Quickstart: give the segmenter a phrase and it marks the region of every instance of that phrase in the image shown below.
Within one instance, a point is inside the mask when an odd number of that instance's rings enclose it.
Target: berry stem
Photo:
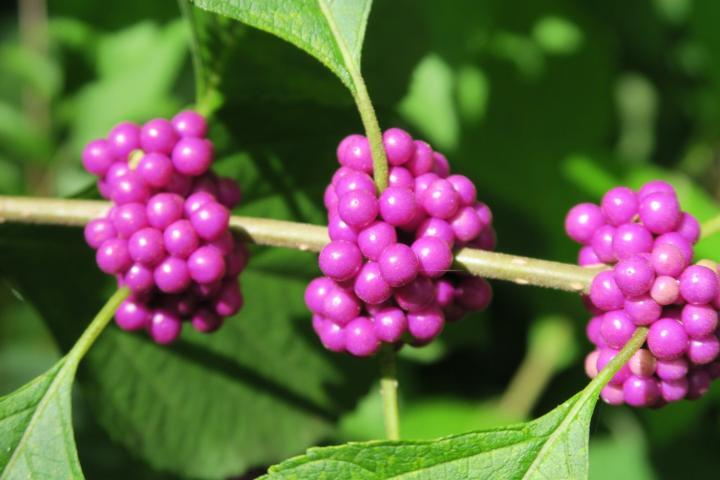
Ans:
[[[386,435],[389,440],[400,440],[399,414],[397,393],[398,387],[396,364],[396,354],[392,346],[384,346],[379,353],[379,358],[381,374],[381,394],[383,401],[383,407]]]
[[[599,373],[590,383],[592,390],[599,391],[605,386],[620,369],[624,365],[627,363],[635,352],[642,347],[647,337],[649,329],[646,327],[638,327],[633,335],[630,339],[620,351]]]
[[[68,355],[68,360],[78,363],[91,347],[95,341],[112,319],[116,310],[120,305],[128,296],[130,292],[128,288],[121,288],[116,291],[97,314],[76,342]]]
[[[379,193],[383,191],[388,187],[388,163],[383,143],[382,134],[378,121],[363,78],[359,73],[353,73],[353,79],[356,89],[353,94],[370,145],[373,162],[373,176]]]
[[[580,293],[587,291],[593,278],[602,269],[581,267],[569,264],[467,248],[463,248],[455,254],[455,268],[483,277],[514,282],[521,285],[532,285]],[[106,214],[112,204],[104,201],[0,196],[0,223],[5,222],[75,226],[83,226],[92,220]],[[247,241],[260,245],[289,248],[305,251],[319,252],[329,241],[326,227],[322,226],[260,218],[233,216],[230,220],[230,228]]]

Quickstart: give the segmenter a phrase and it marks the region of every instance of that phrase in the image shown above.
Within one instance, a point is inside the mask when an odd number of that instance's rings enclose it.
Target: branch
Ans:
[[[585,292],[600,268],[585,268],[569,264],[467,248],[456,251],[455,267],[471,274],[488,278],[508,281],[523,285],[532,285],[575,292]],[[83,226],[91,220],[106,214],[112,204],[106,201],[32,198],[0,196],[0,222],[62,225],[67,226]],[[233,216],[230,221],[231,229],[249,242],[261,245],[289,248],[305,251],[319,252],[329,240],[324,226],[260,218]]]

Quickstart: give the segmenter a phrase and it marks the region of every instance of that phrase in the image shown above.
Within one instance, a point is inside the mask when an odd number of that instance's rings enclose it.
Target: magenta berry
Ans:
[[[477,199],[477,191],[473,182],[468,178],[462,175],[450,175],[446,180],[450,183],[457,193],[460,199],[461,204],[465,206],[473,206]]]
[[[203,333],[209,333],[217,330],[222,324],[222,317],[206,308],[202,308],[195,311],[190,320],[193,327],[196,330]]]
[[[304,296],[305,302],[309,309],[314,313],[318,315],[324,315],[324,303],[325,299],[330,292],[336,288],[336,283],[327,277],[320,277],[311,281],[306,288]]]
[[[182,219],[171,224],[164,230],[163,237],[163,244],[168,253],[172,255],[183,259],[188,257],[198,248],[199,240],[190,221]]]
[[[117,236],[117,233],[111,221],[107,219],[95,219],[87,224],[84,230],[84,237],[88,245],[94,249],[99,248],[102,243]]]
[[[636,407],[648,407],[654,405],[660,395],[660,391],[657,382],[653,379],[631,375],[623,384],[623,390],[624,400],[628,405]]]
[[[354,292],[363,302],[374,305],[382,303],[389,299],[392,295],[393,289],[383,278],[379,265],[374,262],[367,262],[361,269],[354,281]]]
[[[129,122],[122,122],[114,127],[108,134],[108,141],[117,159],[125,162],[131,152],[140,148],[140,126]]]
[[[191,110],[187,110],[181,112],[174,116],[171,122],[177,134],[181,137],[204,137],[207,132],[207,125],[203,116]]]
[[[128,246],[126,241],[118,238],[112,238],[103,242],[98,249],[96,253],[96,260],[99,267],[103,272],[110,274],[117,274],[122,273],[128,269],[132,262],[129,251]]]
[[[583,203],[572,208],[567,215],[565,219],[565,230],[569,237],[581,244],[589,244],[595,231],[603,225],[603,217],[600,208],[596,205],[588,203]]]
[[[685,269],[680,277],[679,282],[680,293],[687,302],[694,304],[704,304],[709,303],[715,299],[718,295],[718,275],[713,271],[706,267],[694,265]]]
[[[176,170],[182,174],[192,176],[198,176],[203,174],[208,171],[213,160],[213,148],[211,143],[204,139],[191,137],[180,139],[174,147],[172,153],[172,162]]]
[[[388,163],[394,166],[403,165],[407,163],[413,155],[415,148],[412,137],[406,132],[397,128],[390,128],[383,133],[383,144],[386,152]]]
[[[449,247],[453,247],[455,240],[455,233],[454,229],[447,221],[431,217],[423,221],[418,228],[416,235],[418,238],[423,237],[432,237],[439,238],[447,243]]]
[[[647,341],[649,349],[657,358],[664,359],[670,359],[677,358],[685,353],[688,347],[688,337],[682,325],[674,319],[665,318],[657,321],[651,325],[648,335]]]
[[[210,241],[218,239],[228,229],[230,214],[228,209],[219,203],[215,202],[208,202],[199,207],[189,218],[198,236],[203,240]]]
[[[157,229],[149,227],[137,231],[132,235],[128,241],[128,248],[130,256],[133,261],[149,266],[155,266],[163,260],[166,254],[163,244],[163,234]]]
[[[112,219],[115,230],[120,237],[127,238],[139,230],[148,226],[148,220],[146,214],[146,209],[144,205],[140,203],[128,203],[117,207],[116,206]]]
[[[361,357],[371,356],[376,353],[380,346],[380,341],[377,336],[372,321],[366,317],[357,317],[348,324],[345,329],[345,346],[348,352],[356,356]]]
[[[421,140],[414,140],[414,150],[412,155],[406,165],[413,175],[417,177],[431,171],[433,167],[433,150],[429,144]]]
[[[105,175],[111,167],[115,161],[114,154],[112,147],[106,140],[101,139],[90,142],[83,151],[82,156],[82,162],[85,169],[92,174],[100,177]]]
[[[378,261],[383,277],[387,283],[394,287],[402,286],[413,280],[418,274],[420,267],[419,261],[416,254],[409,246],[399,243],[388,246],[382,253]]]
[[[681,317],[682,324],[687,334],[694,339],[700,339],[708,336],[717,330],[718,322],[718,314],[715,309],[707,305],[694,305],[688,304],[683,307]]]
[[[476,212],[472,207],[461,207],[455,215],[449,221],[455,237],[462,242],[468,242],[478,237],[483,230],[484,226]]]
[[[342,281],[347,280],[355,276],[360,270],[362,263],[362,256],[360,250],[355,244],[348,241],[339,240],[341,241],[334,241],[325,246],[320,254],[319,260],[320,268],[325,275],[337,281]]]
[[[222,284],[212,303],[213,308],[215,312],[222,317],[229,317],[234,315],[240,311],[244,303],[244,299],[240,291],[239,286],[236,280],[225,280]]]
[[[184,207],[184,201],[180,195],[169,193],[158,193],[148,200],[146,208],[146,212],[148,223],[153,227],[163,230],[171,224],[183,217]]]
[[[376,335],[379,340],[388,343],[394,343],[399,341],[407,330],[407,318],[402,309],[393,307],[386,307],[375,313],[373,317],[373,321]]]
[[[630,223],[618,226],[613,237],[613,250],[616,258],[620,260],[624,259],[636,254],[643,253],[649,253],[653,247],[653,240],[652,235],[648,229],[640,224]]]
[[[662,193],[667,194],[672,196],[676,196],[676,193],[674,187],[668,183],[664,181],[660,180],[654,180],[645,184],[640,190],[638,194],[638,199],[641,201],[651,194],[656,193]]]
[[[647,293],[653,285],[655,278],[655,272],[650,263],[645,257],[638,255],[634,255],[616,263],[614,270],[614,279],[619,289],[628,297],[636,297]]]
[[[145,152],[150,153],[156,152],[166,154],[170,154],[179,137],[170,122],[164,119],[157,118],[150,121],[143,125],[140,135],[140,143],[141,147]]]
[[[422,205],[427,213],[431,216],[437,218],[448,219],[455,215],[459,208],[461,203],[461,199],[454,187],[447,179],[438,179],[432,183],[424,193],[422,197]]]
[[[635,330],[635,326],[632,320],[628,314],[622,310],[607,312],[604,316],[600,326],[600,334],[607,345],[612,348],[617,349],[621,349],[631,337]]]
[[[158,309],[152,314],[147,328],[150,335],[157,344],[169,344],[176,340],[180,335],[182,327],[181,319],[173,312],[167,309]]]
[[[610,190],[603,196],[601,204],[601,210],[604,217],[610,225],[618,226],[625,223],[629,223],[638,212],[638,201],[635,192],[626,187],[617,187]]]
[[[357,236],[357,243],[363,255],[370,260],[374,261],[378,261],[384,249],[389,246],[397,242],[397,235],[394,227],[387,223],[377,221],[362,230]]]
[[[492,287],[485,279],[477,277],[465,277],[457,284],[456,297],[457,303],[465,309],[479,311],[484,310],[488,306],[492,299]]]
[[[199,284],[209,284],[218,281],[225,275],[226,267],[222,252],[217,248],[210,246],[202,246],[193,252],[187,260],[187,265],[191,279]]]
[[[152,313],[150,309],[146,305],[141,302],[134,301],[131,299],[126,299],[119,307],[115,314],[115,319],[118,326],[122,329],[128,331],[135,331],[145,328],[149,323]]]
[[[624,307],[624,302],[625,298],[615,280],[613,272],[609,271],[602,271],[594,278],[590,288],[590,299],[595,306],[605,311],[618,310]]]
[[[681,219],[681,210],[677,198],[673,195],[660,192],[655,192],[644,197],[641,201],[638,209],[640,218],[644,225],[652,232],[656,234],[661,234],[670,232],[678,225]]]
[[[425,277],[417,277],[416,279],[405,285],[395,290],[394,298],[398,305],[407,312],[412,312],[421,310],[433,303],[435,290],[434,285],[431,280]]]
[[[375,220],[379,211],[378,201],[374,195],[364,190],[355,190],[345,194],[339,198],[337,207],[340,218],[350,226],[356,229],[360,229],[367,226]]]
[[[175,257],[169,257],[159,264],[156,268],[154,274],[155,283],[162,292],[169,293],[178,293],[186,289],[191,284],[191,279],[187,264],[185,261]]]
[[[388,182],[389,186],[393,187],[397,187],[411,189],[415,186],[415,180],[411,173],[407,169],[402,167],[397,166],[391,168],[389,172],[388,178]]]
[[[437,308],[429,308],[413,312],[407,314],[408,331],[411,335],[421,342],[425,342],[431,340],[441,333],[445,324],[445,319],[442,311]]]
[[[428,277],[434,278],[439,277],[446,273],[452,264],[453,258],[452,252],[448,244],[439,238],[427,237],[421,237],[414,242],[411,247],[419,262],[419,273]]]
[[[410,223],[415,217],[417,208],[414,194],[410,189],[398,187],[390,187],[383,192],[379,200],[379,211],[384,221],[393,226],[401,226]]]
[[[325,297],[323,307],[323,311],[326,317],[336,323],[343,326],[359,315],[361,306],[360,302],[354,294],[342,288],[336,288],[329,292]]]

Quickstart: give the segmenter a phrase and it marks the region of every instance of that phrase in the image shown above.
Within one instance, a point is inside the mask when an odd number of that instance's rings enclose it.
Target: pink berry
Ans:
[[[618,354],[618,350],[608,348],[604,348],[600,350],[597,361],[597,369],[600,373],[610,361]],[[620,369],[611,379],[609,383],[613,385],[620,386],[631,376],[631,372],[628,364],[624,364]]]
[[[455,234],[452,226],[447,221],[431,217],[423,221],[416,232],[416,238],[429,237],[438,238],[446,242],[451,249],[455,241]]]
[[[185,110],[174,116],[172,120],[172,125],[179,136],[184,137],[204,137],[207,132],[207,125],[203,116],[191,110]]]
[[[667,276],[658,276],[655,281],[651,290],[650,295],[658,304],[664,306],[674,304],[680,296],[679,283],[675,278]]]
[[[364,136],[358,135],[353,135],[347,138],[347,142],[341,152],[338,152],[338,158],[341,165],[357,170],[369,173],[373,171],[372,157],[368,140]]]
[[[696,218],[692,215],[687,213],[682,213],[680,222],[677,228],[677,232],[686,239],[692,244],[696,243],[699,240],[701,227],[699,223]]]
[[[319,335],[321,342],[325,348],[331,351],[339,353],[345,351],[346,343],[346,333],[345,328],[330,321],[325,320],[320,327],[320,335]]]
[[[396,166],[391,168],[389,172],[388,179],[388,185],[391,187],[398,187],[402,188],[413,189],[415,184],[415,180],[411,173],[407,169],[403,167]]]
[[[424,342],[431,340],[441,333],[445,324],[445,319],[442,310],[432,307],[423,310],[412,312],[407,314],[408,329],[409,333],[419,341]]]
[[[104,241],[117,237],[117,232],[116,232],[112,222],[106,218],[91,220],[86,226],[84,230],[84,237],[87,244],[92,248],[97,250]]]
[[[631,222],[633,218],[637,213],[638,209],[638,201],[634,192],[630,189],[626,187],[615,187],[607,192],[603,197],[601,203],[601,210],[608,223],[615,226]]]
[[[184,209],[184,199],[179,195],[171,193],[158,193],[151,198],[147,203],[146,212],[148,222],[152,227],[163,230],[173,223],[182,218]]]
[[[336,288],[326,294],[323,306],[323,311],[326,317],[339,325],[343,326],[359,315],[360,311],[360,304],[356,296],[352,293],[340,288]]]
[[[641,201],[651,194],[656,193],[662,193],[667,194],[672,196],[676,196],[675,189],[668,183],[664,181],[658,180],[654,180],[645,184],[640,190],[638,194],[638,199]]]
[[[214,154],[212,143],[204,139],[198,138],[189,137],[180,139],[174,147],[172,153],[172,162],[176,170],[182,174],[196,177],[203,174],[208,171],[213,160]]]
[[[405,165],[415,177],[422,175],[431,171],[432,170],[434,161],[432,148],[426,142],[419,140],[414,140],[414,152],[408,161]]]
[[[685,269],[680,277],[679,282],[680,292],[682,296],[688,303],[695,304],[706,304],[711,302],[717,297],[719,292],[718,276],[712,269],[698,265],[693,265]]]
[[[590,244],[592,249],[601,263],[612,263],[617,260],[613,246],[613,239],[616,231],[615,227],[608,225],[604,225],[596,229],[591,239]]]
[[[692,338],[701,338],[709,336],[717,329],[718,323],[718,314],[715,309],[707,305],[694,305],[688,304],[683,307],[681,316],[681,320],[687,334]]]
[[[583,246],[579,249],[578,256],[578,265],[584,267],[590,267],[600,265],[603,263],[598,257],[592,247],[588,246]]]
[[[187,266],[191,277],[196,283],[207,284],[212,283],[221,279],[225,275],[226,265],[222,254],[217,248],[209,246],[202,246],[193,252],[189,257],[187,261]]]
[[[357,236],[357,243],[360,250],[365,257],[374,261],[378,261],[384,249],[388,246],[397,243],[397,235],[394,227],[387,223],[383,222],[377,221],[362,230]]]
[[[130,267],[132,262],[126,241],[118,238],[110,238],[101,244],[96,253],[96,261],[100,269],[107,274],[116,274],[124,272]]]
[[[318,315],[324,315],[324,301],[328,294],[336,288],[336,284],[328,277],[320,277],[311,281],[306,288],[304,296],[305,302],[309,309],[314,313]]]
[[[623,387],[624,400],[628,405],[636,407],[648,407],[654,405],[660,396],[660,392],[656,379],[640,377],[632,375],[624,382]]]
[[[178,137],[171,123],[167,120],[158,118],[151,120],[143,125],[140,135],[140,141],[142,149],[147,153],[156,152],[166,154],[170,153],[178,139]]]
[[[624,310],[636,325],[641,326],[649,325],[659,318],[662,312],[662,307],[654,299],[647,295],[626,299],[624,303]]]
[[[461,204],[465,206],[472,206],[476,203],[477,197],[477,191],[475,185],[468,177],[461,175],[452,175],[447,177],[447,181],[451,184],[460,197]]]
[[[242,199],[242,192],[236,181],[231,178],[220,178],[217,184],[218,194],[218,198],[221,204],[223,204],[227,209],[232,209],[239,205]]]
[[[394,287],[398,287],[406,284],[412,281],[418,274],[420,267],[418,259],[416,255],[411,248],[403,244],[397,243],[387,247],[382,253],[378,261],[383,277],[387,283]]]
[[[445,179],[438,179],[432,183],[424,193],[422,199],[422,205],[427,213],[433,217],[445,219],[451,218],[457,212],[461,202],[460,197],[451,183]]]
[[[415,149],[412,137],[406,132],[398,128],[390,128],[383,133],[383,143],[389,164],[395,166],[404,164],[408,162],[413,154]]]
[[[186,258],[198,248],[199,241],[191,222],[185,219],[181,219],[176,221],[168,226],[163,233],[163,244],[168,252],[172,255],[181,258]]]
[[[92,174],[101,177],[105,175],[114,163],[115,159],[114,153],[111,145],[106,140],[100,139],[89,142],[84,149],[82,155],[82,162],[85,169]]]
[[[110,180],[110,187],[112,190],[111,198],[115,204],[119,205],[136,202],[145,203],[150,195],[150,191],[138,173],[134,171],[128,171],[123,175]]]
[[[623,294],[616,282],[612,271],[603,271],[596,275],[591,284],[589,296],[594,305],[604,311],[618,310],[623,308],[625,299]]]
[[[688,390],[688,380],[683,377],[682,378],[671,380],[661,380],[659,383],[660,392],[663,399],[668,402],[673,402],[681,400],[686,397]]]
[[[353,228],[360,229],[368,225],[376,219],[379,211],[378,201],[374,195],[364,190],[355,190],[347,193],[339,198],[338,207],[338,214],[343,221]]]
[[[641,348],[635,352],[628,362],[628,366],[633,374],[640,377],[649,377],[655,374],[656,366],[656,359],[647,349]]]
[[[346,193],[355,190],[364,190],[375,195],[376,191],[376,187],[374,182],[370,176],[365,173],[356,171],[351,171],[339,179],[335,185],[336,194],[340,197]]]
[[[674,319],[664,318],[652,323],[648,334],[647,343],[650,350],[657,358],[664,359],[671,359],[676,358],[682,355],[687,351],[688,345],[688,336],[680,323]]]
[[[431,237],[423,237],[416,240],[412,245],[412,249],[419,261],[419,273],[428,277],[435,278],[443,275],[447,272],[451,265],[453,260],[453,255],[447,243],[440,239]]]
[[[367,262],[361,269],[354,281],[354,292],[362,301],[371,304],[379,304],[384,302],[392,296],[392,288],[384,279],[381,273],[379,265],[374,262]]]
[[[347,224],[336,214],[330,214],[328,221],[328,235],[332,241],[346,241],[354,243],[358,241],[358,231]]]
[[[437,174],[441,178],[447,178],[450,172],[450,166],[448,161],[446,157],[442,154],[438,152],[433,153],[434,164],[432,172]]]
[[[595,231],[604,224],[603,217],[600,208],[596,205],[589,203],[581,203],[572,208],[568,213],[565,219],[565,228],[566,232],[570,238],[579,243],[585,245],[589,244]]]
[[[629,315],[622,310],[607,312],[604,316],[600,328],[600,333],[608,346],[612,348],[618,349],[622,348],[625,344],[632,336],[635,330],[635,326]]]
[[[165,258],[165,249],[163,245],[163,234],[157,229],[149,227],[139,230],[133,234],[128,241],[128,245],[129,253],[133,261],[138,262],[144,265],[152,267],[156,265]]]
[[[463,242],[467,242],[472,240],[480,234],[484,227],[474,208],[470,207],[461,207],[455,215],[449,221],[454,234],[457,239]]]
[[[683,378],[687,375],[689,366],[687,361],[683,356],[678,358],[666,359],[657,359],[656,364],[656,375],[663,380],[675,380]]]
[[[228,209],[219,203],[215,202],[208,202],[199,207],[190,217],[190,221],[198,236],[203,240],[210,241],[218,239],[228,228],[230,216]]]
[[[146,210],[144,204],[138,203],[126,203],[115,208],[112,219],[115,230],[121,238],[128,238],[139,230],[148,226],[148,222],[146,214]]]
[[[357,317],[348,324],[345,329],[346,334],[345,336],[346,348],[348,352],[355,356],[362,357],[372,356],[377,352],[380,346],[380,342],[375,332],[374,326],[371,320],[365,317]]]
[[[166,155],[157,153],[148,153],[143,156],[138,165],[137,171],[146,184],[156,188],[162,188],[167,187],[171,180],[173,175],[173,166],[171,161]]]
[[[706,337],[698,339],[690,339],[688,345],[687,356],[690,361],[696,365],[703,365],[711,363],[718,357],[718,353],[720,353],[720,343],[716,335],[710,335]]]
[[[616,284],[625,295],[629,297],[634,297],[642,295],[648,292],[651,288],[655,279],[655,272],[649,261],[642,256],[638,255],[633,255],[622,260],[616,264],[613,270]]]
[[[127,161],[128,157],[131,152],[140,148],[140,126],[129,122],[122,122],[114,127],[110,132],[108,136],[108,141],[117,159],[121,161]]]
[[[621,260],[639,253],[649,253],[653,247],[653,240],[652,235],[648,229],[642,225],[633,223],[629,223],[618,226],[613,237],[613,250],[617,259]]]
[[[169,257],[159,264],[154,273],[155,282],[157,286],[162,292],[169,293],[178,293],[184,290],[190,285],[191,281],[189,270],[185,261],[174,257]]]
[[[146,327],[151,317],[151,310],[144,304],[130,299],[126,299],[119,307],[115,314],[115,319],[118,326],[122,329],[128,331],[135,331]]]
[[[681,212],[678,200],[674,195],[657,192],[645,196],[641,201],[639,207],[639,212],[640,218],[644,225],[652,232],[656,234],[661,234],[669,232],[675,229],[678,225],[681,219]]]
[[[153,270],[145,265],[138,263],[136,263],[129,268],[125,274],[123,280],[125,285],[135,294],[143,294],[149,292],[154,286],[154,277]]]
[[[389,187],[381,195],[379,201],[379,211],[384,221],[391,225],[396,226],[404,225],[412,221],[416,214],[417,207],[414,194],[410,189],[398,187]]]
[[[360,270],[362,263],[362,256],[358,247],[353,243],[341,240],[339,241],[334,241],[326,245],[322,250],[319,257],[319,263],[321,271],[327,276],[337,281],[343,281],[354,277]]]
[[[148,326],[148,332],[155,342],[159,344],[169,344],[176,340],[180,335],[182,328],[181,319],[173,312],[167,309],[158,309],[151,316]]]
[[[650,257],[652,265],[658,275],[665,275],[673,277],[678,277],[684,270],[687,266],[687,261],[681,250],[672,244],[667,243],[663,244],[656,244],[653,249]]]
[[[407,329],[407,318],[405,314],[400,308],[388,307],[380,310],[373,315],[373,321],[376,335],[382,342],[393,343],[398,342]]]

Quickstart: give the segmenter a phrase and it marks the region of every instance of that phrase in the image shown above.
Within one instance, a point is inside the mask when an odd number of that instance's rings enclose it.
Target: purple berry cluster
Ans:
[[[449,271],[453,260],[453,248],[467,246],[489,250],[494,249],[496,243],[491,211],[484,203],[478,202],[476,189],[472,181],[461,175],[451,175],[447,159],[425,142],[414,139],[402,129],[392,128],[384,133],[383,140],[389,164],[389,187],[379,194],[372,177],[373,165],[368,139],[361,135],[349,135],[336,148],[340,165],[325,192],[324,202],[328,212],[328,231],[331,242],[320,252],[319,265],[324,275],[308,284],[305,294],[306,304],[313,313],[313,327],[326,349],[362,357],[374,355],[383,343],[398,344],[404,341],[417,345],[427,344],[443,330],[445,322],[460,319],[466,312],[484,310],[492,298],[491,286],[483,279]]]
[[[106,216],[92,221],[85,227],[85,240],[96,252],[96,261],[101,271],[117,277],[119,285],[128,287],[132,293],[116,312],[116,322],[122,329],[130,331],[145,329],[156,343],[168,344],[180,335],[184,319],[200,332],[211,332],[220,327],[224,318],[236,314],[244,303],[237,278],[247,263],[248,253],[244,244],[234,238],[229,229],[230,210],[240,202],[241,190],[232,179],[218,177],[210,171],[214,156],[213,145],[205,136],[207,129],[205,118],[192,111],[183,111],[170,120],[154,119],[140,126],[125,121],[114,127],[106,138],[91,141],[83,151],[83,164],[87,171],[97,176],[100,193],[114,204]]]
[[[693,247],[700,237],[700,225],[693,216],[681,210],[674,188],[664,181],[650,181],[637,192],[625,187],[614,187],[603,196],[600,206],[588,203],[580,204],[571,209],[565,220],[566,233],[581,245],[578,261],[581,266],[610,265],[612,269],[602,271],[593,279],[586,304],[593,315],[587,326],[587,336],[596,348],[585,359],[585,372],[592,378],[618,353],[639,326],[650,327],[646,343],[611,380],[601,393],[602,400],[613,405],[626,404],[638,407],[657,407],[686,398],[695,400],[706,392],[712,379],[720,377],[718,314],[720,307],[720,292],[717,263],[705,260],[693,264]]]

